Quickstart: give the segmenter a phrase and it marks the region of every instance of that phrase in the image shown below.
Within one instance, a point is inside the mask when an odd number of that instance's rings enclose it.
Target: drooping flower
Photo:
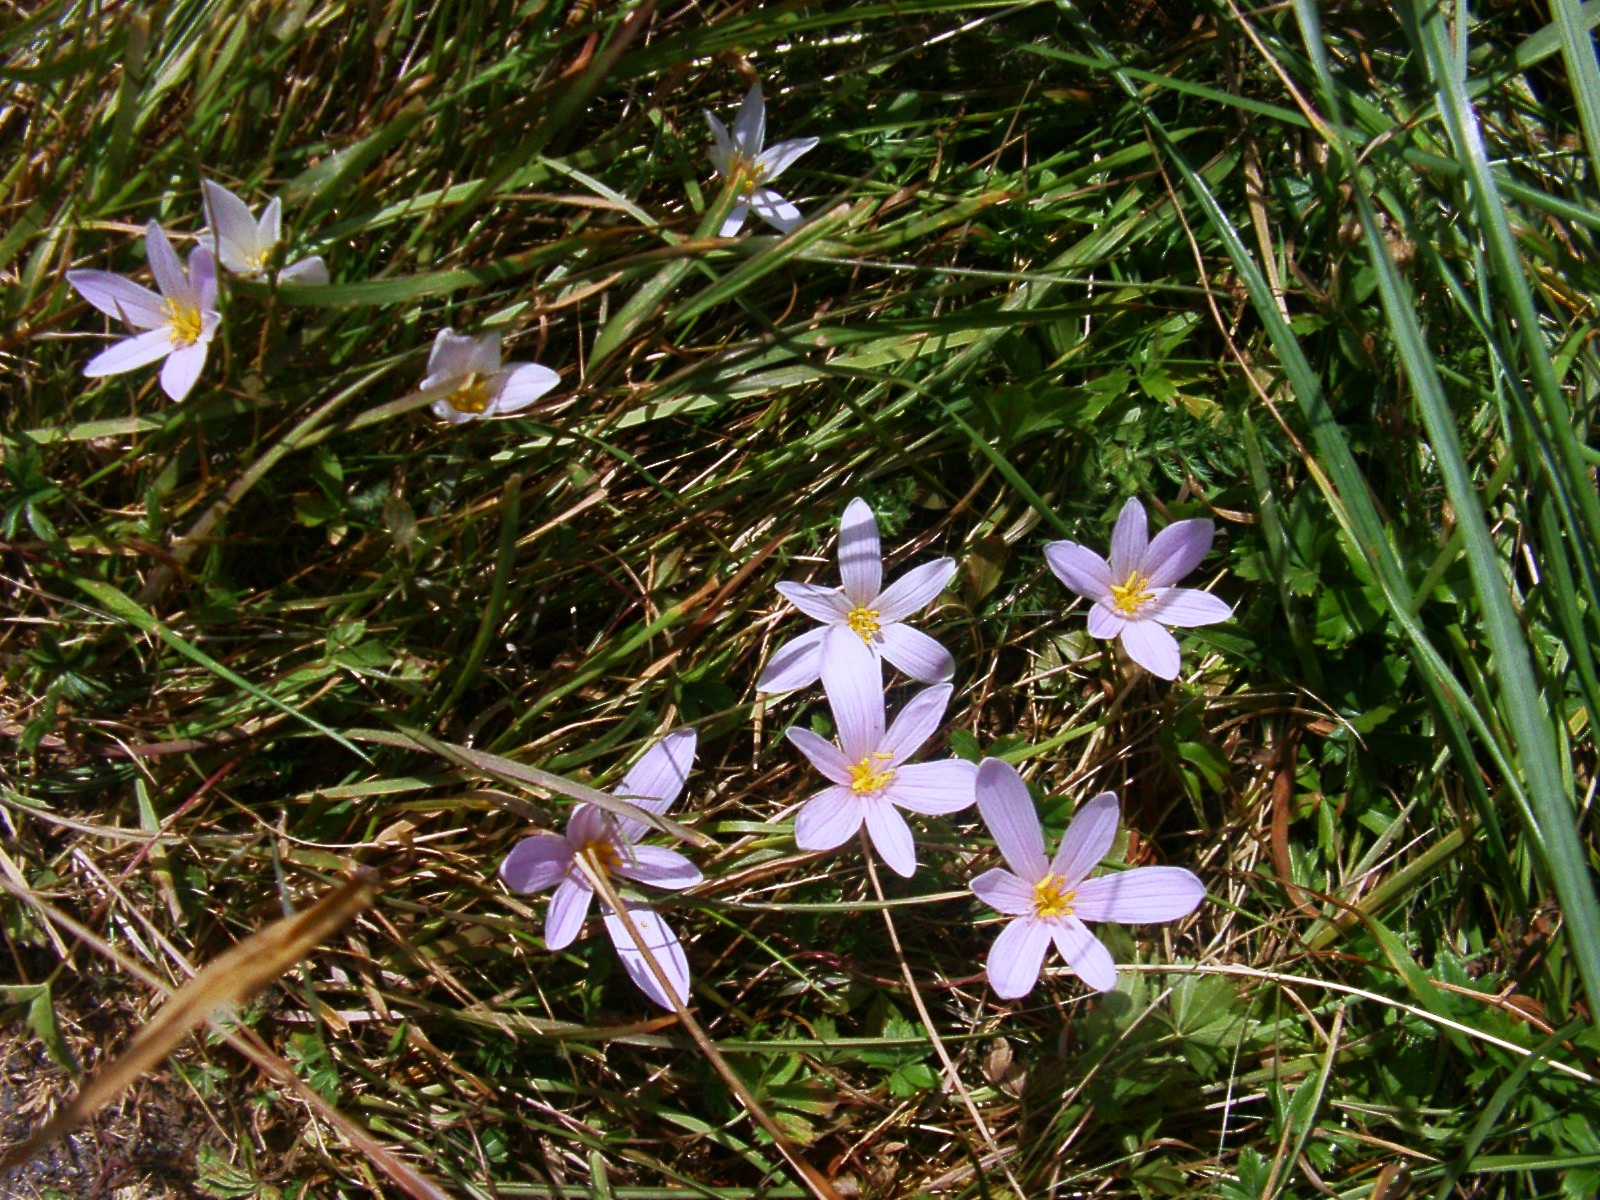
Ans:
[[[948,681],[954,673],[954,659],[938,641],[902,622],[904,618],[926,607],[939,595],[956,570],[956,562],[948,556],[912,569],[886,588],[882,586],[883,571],[878,528],[870,506],[858,497],[849,503],[840,522],[839,556],[842,588],[786,581],[777,585],[780,592],[801,611],[824,625],[788,642],[774,653],[756,686],[759,691],[782,692],[809,686],[822,674],[824,642],[831,629],[848,628],[877,656],[883,657],[917,681],[930,684]]]
[[[246,202],[225,187],[204,179],[201,184],[208,225],[199,235],[201,243],[212,249],[217,258],[230,273],[245,279],[259,278],[266,273],[281,233],[281,201],[276,196],[268,203],[259,221],[255,220]],[[330,277],[321,256],[311,255],[288,264],[278,274],[279,281],[306,285],[327,284]]]
[[[580,935],[595,890],[576,865],[578,855],[585,855],[592,867],[608,875],[669,890],[685,889],[701,881],[701,872],[683,855],[670,848],[640,844],[649,827],[635,818],[620,817],[585,802],[574,809],[564,835],[542,832],[518,841],[501,865],[499,875],[512,892],[529,893],[555,888],[546,915],[545,940],[551,951],[567,947]],[[653,745],[627,774],[613,794],[651,813],[664,814],[681,793],[695,754],[696,734],[692,728],[675,731]],[[670,979],[680,1002],[688,1003],[690,977],[686,956],[673,930],[647,905],[629,902],[627,911],[651,952]],[[608,910],[603,913],[605,927],[632,981],[664,1009],[674,1007],[621,918]]]
[[[91,269],[67,271],[67,280],[91,305],[140,332],[109,347],[87,363],[83,373],[91,378],[119,374],[165,359],[160,378],[163,391],[176,402],[187,396],[203,368],[209,344],[219,323],[215,266],[212,252],[201,244],[191,252],[187,271],[158,222],[151,220],[146,227],[146,255],[160,294],[112,272]]]
[[[1135,924],[1175,920],[1192,912],[1206,895],[1200,879],[1187,869],[1161,866],[1140,867],[1092,879],[1086,878],[1112,847],[1120,811],[1115,793],[1105,791],[1085,804],[1072,818],[1053,859],[1046,860],[1042,830],[1027,787],[1012,766],[992,757],[978,765],[975,791],[980,814],[1010,869],[994,868],[972,879],[970,889],[989,906],[1012,917],[992,947],[987,962],[988,979],[997,996],[1008,1000],[1026,995],[1036,985],[1047,947],[1053,941],[1070,968],[1090,987],[1102,992],[1114,989],[1118,973],[1106,947],[1084,926],[1084,920]]]
[[[453,424],[520,411],[557,386],[560,376],[549,368],[533,363],[502,363],[499,333],[492,333],[479,338],[440,330],[432,347],[422,390],[449,389],[446,395],[432,403],[433,414]]]
[[[1054,574],[1072,590],[1093,602],[1088,618],[1088,633],[1099,639],[1119,638],[1129,656],[1154,675],[1167,680],[1176,678],[1180,665],[1179,646],[1166,627],[1195,627],[1227,620],[1233,614],[1227,603],[1205,591],[1171,586],[1195,569],[1210,549],[1215,527],[1208,518],[1176,521],[1149,540],[1144,507],[1131,497],[1122,509],[1113,531],[1109,563],[1094,551],[1070,541],[1055,541],[1045,547],[1046,560]]]
[[[767,185],[820,141],[814,137],[784,141],[764,150],[765,132],[765,104],[759,80],[750,87],[737,116],[731,133],[710,111],[704,111],[714,139],[711,156],[718,175],[733,182],[741,196],[719,230],[722,237],[736,236],[750,211],[784,234],[803,224],[804,218],[799,209]]]
[[[819,851],[834,849],[854,835],[864,822],[873,845],[886,864],[899,875],[910,878],[916,867],[915,845],[908,825],[896,808],[929,815],[948,814],[966,808],[974,801],[975,766],[958,758],[908,765],[907,761],[939,727],[953,689],[947,684],[926,688],[911,698],[885,731],[885,711],[880,662],[846,629],[828,631],[843,644],[825,654],[821,674],[838,734],[837,745],[808,730],[790,726],[785,735],[832,784],[806,801],[795,819],[795,841],[802,850]]]

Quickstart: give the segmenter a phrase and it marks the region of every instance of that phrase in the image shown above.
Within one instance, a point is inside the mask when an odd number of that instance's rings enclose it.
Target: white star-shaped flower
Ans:
[[[719,176],[731,181],[741,196],[719,230],[722,237],[736,236],[750,211],[784,234],[803,224],[804,218],[799,209],[767,185],[819,142],[815,137],[784,141],[764,150],[765,132],[765,104],[760,81],[753,84],[743,101],[731,133],[710,111],[704,112],[715,141],[710,154]]]

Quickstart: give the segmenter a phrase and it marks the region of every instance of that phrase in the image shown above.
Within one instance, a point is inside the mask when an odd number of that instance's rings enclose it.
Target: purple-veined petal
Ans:
[[[1048,862],[1045,855],[1042,831],[1032,799],[1023,780],[1012,766],[1000,759],[986,758],[979,764],[975,782],[975,794],[980,814],[1004,859],[1016,874],[1031,885],[1047,874]]]
[[[146,331],[113,344],[90,360],[84,367],[84,374],[92,378],[123,373],[148,365],[171,354],[172,346],[170,335],[164,327]]]
[[[210,248],[202,244],[195,247],[190,254],[188,264],[188,277],[202,315],[204,339],[208,341],[220,317],[217,308],[217,277],[215,256]]]
[[[870,648],[848,627],[833,626],[829,630],[822,648],[821,680],[831,708],[841,749],[849,763],[858,763],[881,748],[884,736],[884,703],[881,664]]]
[[[1113,530],[1109,566],[1111,578],[1115,580],[1126,580],[1131,573],[1142,566],[1148,543],[1148,526],[1144,508],[1136,498],[1130,498],[1120,512]]]
[[[592,888],[586,880],[580,877],[567,876],[554,891],[548,906],[545,925],[545,941],[549,949],[558,950],[570,945],[578,936],[588,912],[593,894]]]
[[[237,275],[247,276],[257,273],[260,268],[256,259],[262,248],[258,244],[258,226],[246,202],[228,189],[210,180],[202,180],[201,187],[203,205],[211,237],[201,241],[213,241],[218,257],[227,269]]]
[[[1210,549],[1214,534],[1214,523],[1208,519],[1188,519],[1172,523],[1158,533],[1149,543],[1140,570],[1152,588],[1168,587],[1186,576],[1198,566]]]
[[[872,606],[878,611],[880,623],[898,622],[928,606],[939,596],[956,571],[955,559],[945,557],[907,571],[885,589]]]
[[[1168,588],[1159,592],[1145,615],[1150,619],[1168,626],[1192,627],[1212,624],[1228,620],[1232,617],[1232,609],[1225,601],[1204,590],[1181,588]]]
[[[815,620],[828,624],[840,624],[846,620],[852,606],[840,588],[790,581],[781,581],[776,586],[781,595],[803,613]]]
[[[594,842],[614,843],[617,839],[616,817],[607,811],[589,803],[581,803],[574,808],[564,834],[576,850]]]
[[[756,691],[774,693],[793,691],[809,686],[819,679],[821,666],[821,646],[829,627],[823,626],[791,640],[773,653],[756,685]]]
[[[103,313],[122,320],[134,329],[157,329],[165,324],[166,318],[161,297],[147,288],[112,272],[88,269],[67,272],[67,281],[88,302]]]
[[[868,833],[874,847],[887,866],[901,876],[907,878],[914,874],[916,867],[915,844],[909,827],[898,811],[882,797],[875,797],[864,800],[865,820]]]
[[[750,211],[750,205],[744,201],[740,201],[733,206],[719,230],[719,237],[728,238],[736,236],[742,227]]]
[[[1131,659],[1157,677],[1168,680],[1175,679],[1180,669],[1179,647],[1173,636],[1157,621],[1150,619],[1140,619],[1127,622],[1121,633],[1121,643]]]
[[[572,847],[566,838],[552,833],[539,833],[518,841],[501,865],[498,873],[508,888],[516,893],[531,893],[546,890],[557,885],[567,874],[573,863]]]
[[[560,381],[560,376],[553,370],[538,364],[514,364],[499,375],[502,381],[494,406],[496,413],[512,413],[527,407],[556,387]]]
[[[621,848],[619,861],[614,873],[637,882],[668,890],[679,890],[699,884],[703,878],[701,871],[684,855],[667,847],[633,844]]]
[[[883,793],[883,798],[910,811],[928,815],[942,815],[966,809],[975,801],[977,766],[958,758],[898,767],[891,785]]]
[[[786,140],[763,151],[756,159],[756,165],[759,169],[759,176],[765,183],[774,180],[799,158],[817,146],[820,139],[816,137]]]
[[[760,154],[765,138],[765,108],[762,88],[759,80],[751,85],[742,103],[733,125],[732,138],[736,150],[747,160],[754,161]]]
[[[167,357],[161,372],[160,381],[163,390],[173,401],[182,401],[192,389],[202,370],[207,356],[207,342],[202,340],[171,352]]]
[[[181,262],[160,224],[152,219],[146,226],[146,250],[148,262],[162,295],[169,299],[197,303],[197,298]]]
[[[805,217],[799,208],[772,189],[761,187],[753,190],[748,197],[750,208],[759,217],[781,233],[787,234],[804,223]]]
[[[839,563],[844,596],[852,607],[877,609],[882,581],[882,562],[878,527],[870,506],[858,497],[850,501],[840,521],[839,544]]]
[[[681,795],[692,767],[697,745],[697,731],[690,726],[669,732],[651,746],[625,775],[613,794],[651,812],[664,813]]]
[[[1085,921],[1107,921],[1130,924],[1172,921],[1191,913],[1205,897],[1204,885],[1196,875],[1184,868],[1163,866],[1147,866],[1090,879],[1078,886],[1072,905],[1074,915]]]
[[[795,823],[795,843],[801,850],[824,851],[836,848],[856,833],[865,817],[862,802],[846,787],[834,786],[825,789],[807,801],[798,812]]]
[[[734,151],[734,147],[728,130],[718,118],[707,110],[702,110],[707,121],[713,138],[713,145],[710,152],[713,164],[718,173],[726,177]]]
[[[953,657],[936,639],[902,622],[895,622],[881,627],[876,643],[880,652],[890,663],[918,682],[934,684],[947,682],[953,674],[955,665]]]
[[[278,273],[280,282],[304,286],[315,285],[327,285],[330,281],[329,271],[323,259],[316,255],[310,255],[286,266]]]
[[[1044,552],[1048,566],[1061,582],[1080,596],[1097,601],[1109,598],[1112,579],[1110,566],[1100,555],[1086,547],[1070,541],[1062,540],[1047,544]]]
[[[628,913],[643,940],[667,979],[680,1004],[688,1004],[690,976],[686,957],[677,936],[652,909],[631,904]],[[607,912],[604,919],[607,932],[632,981],[655,1003],[670,1010],[675,1007],[619,915]]]
[[[785,735],[808,760],[815,769],[831,782],[847,787],[851,784],[850,764],[837,746],[809,730],[794,725],[785,730]]]
[[[1090,609],[1087,622],[1088,633],[1097,638],[1108,639],[1119,636],[1128,623],[1128,619],[1117,612],[1104,600],[1096,600]]]
[[[1030,916],[1022,916],[1008,923],[994,943],[987,958],[986,971],[991,988],[1002,999],[1016,999],[1027,995],[1037,984],[1045,953],[1051,941],[1051,930],[1049,925]]]
[[[953,688],[948,684],[941,684],[921,690],[908,701],[896,716],[877,748],[890,755],[886,766],[897,767],[911,757],[938,729],[943,720]]]
[[[1101,862],[1113,845],[1119,818],[1119,803],[1115,793],[1108,791],[1099,794],[1080,807],[1067,827],[1050,867],[1052,873],[1060,876],[1066,889],[1074,889]]]
[[[1086,985],[1099,992],[1107,992],[1115,989],[1117,977],[1115,964],[1105,946],[1076,917],[1068,917],[1061,921],[1051,923],[1049,927],[1056,945],[1068,965]]]
[[[972,879],[969,886],[977,897],[996,911],[1013,916],[1031,916],[1034,911],[1034,888],[1005,868],[993,868]]]
[[[428,379],[424,381],[424,386],[440,386],[447,379],[466,374],[470,369],[469,364],[471,356],[477,345],[477,339],[469,336],[459,335],[448,329],[441,329],[437,334],[431,350],[427,367]],[[430,383],[436,376],[438,381]]]

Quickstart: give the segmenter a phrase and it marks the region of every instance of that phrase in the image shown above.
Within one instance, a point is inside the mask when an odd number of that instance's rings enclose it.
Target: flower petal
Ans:
[[[560,381],[560,375],[553,370],[538,364],[515,364],[503,372],[501,387],[493,408],[498,413],[509,413],[519,411],[533,403],[556,387]]]
[[[709,111],[702,110],[710,128],[713,139],[713,145],[710,152],[713,164],[720,175],[727,176],[734,149],[732,140],[727,129],[719,119]]]
[[[273,197],[268,203],[264,210],[257,227],[258,244],[264,251],[269,251],[277,245],[281,235],[281,217],[282,205],[280,197]]]
[[[501,338],[499,332],[492,332],[479,337],[467,339],[474,344],[466,359],[466,369],[477,373],[482,376],[490,376],[500,372],[502,363]]]
[[[697,733],[691,726],[669,732],[649,748],[625,775],[613,794],[651,812],[665,813],[682,793],[696,753]]]
[[[679,890],[699,884],[703,878],[701,871],[684,855],[667,847],[633,844],[622,849],[619,863],[615,869],[617,874],[640,883],[668,890]]]
[[[157,329],[165,324],[166,318],[160,295],[113,272],[97,270],[75,270],[67,272],[67,281],[86,301],[105,314],[120,319],[134,329]]]
[[[877,657],[857,635],[846,627],[835,626],[829,629],[822,648],[821,680],[832,711],[841,749],[849,762],[856,763],[880,749],[884,738],[884,703],[881,666]]]
[[[1147,521],[1144,508],[1137,498],[1130,498],[1122,508],[1113,531],[1109,564],[1111,579],[1126,580],[1131,572],[1142,566],[1148,543]]]
[[[819,680],[821,665],[821,646],[829,627],[823,625],[786,643],[773,653],[756,684],[756,691],[774,693],[793,691],[806,687]]]
[[[941,815],[959,811],[972,805],[975,799],[977,765],[958,759],[949,759],[908,765],[897,769],[892,783],[883,793],[883,798],[909,811],[929,815]]]
[[[769,182],[774,180],[799,158],[817,146],[820,139],[816,137],[786,140],[763,151],[756,159],[760,179]]]
[[[937,640],[906,624],[895,622],[881,628],[875,643],[882,655],[909,677],[923,683],[943,683],[953,676],[955,664],[952,656]]]
[[[1232,609],[1225,601],[1204,590],[1180,588],[1168,588],[1157,593],[1157,598],[1146,613],[1147,618],[1168,626],[1192,627],[1212,624],[1228,620],[1232,617]]]
[[[616,818],[607,811],[588,803],[581,803],[573,809],[564,835],[576,850],[592,842],[616,843],[617,839]]]
[[[1000,759],[986,758],[979,764],[975,782],[975,794],[980,814],[1005,860],[1016,874],[1031,885],[1046,875],[1048,867],[1040,823],[1026,785],[1013,767]]]
[[[795,823],[795,842],[800,849],[810,851],[833,850],[854,835],[862,823],[864,811],[861,801],[846,787],[833,786],[824,790],[805,802],[797,815]]]
[[[197,298],[181,262],[160,224],[152,219],[146,225],[146,246],[147,260],[161,292],[166,298],[196,302]]]
[[[98,377],[123,373],[142,367],[165,357],[173,351],[169,332],[164,328],[155,328],[117,342],[95,356],[84,368],[84,374],[89,377]]]
[[[882,582],[882,562],[878,527],[870,506],[858,497],[850,501],[840,521],[839,544],[840,572],[844,594],[850,606],[877,609]]]
[[[745,159],[753,161],[759,156],[765,139],[765,107],[762,87],[759,80],[751,85],[742,103],[733,125],[732,138],[736,149]]]
[[[1014,916],[1031,916],[1034,911],[1034,888],[1005,868],[993,868],[972,879],[969,885],[974,894],[987,905],[1001,913]]]
[[[247,203],[228,189],[210,180],[202,180],[201,185],[203,207],[211,237],[202,240],[202,245],[209,241],[215,248],[216,255],[230,272],[243,277],[258,273],[259,269],[256,259],[262,248],[258,244],[258,227]]]
[[[566,838],[552,833],[539,833],[518,841],[501,865],[498,874],[509,889],[518,893],[530,893],[546,890],[557,885],[567,874],[573,863],[573,848]]]
[[[1070,541],[1061,540],[1049,543],[1045,548],[1045,556],[1049,568],[1066,586],[1079,595],[1092,600],[1109,599],[1112,580],[1110,565],[1100,555],[1086,547]]]
[[[733,206],[719,230],[718,237],[729,238],[736,236],[742,227],[750,211],[750,206],[747,202],[741,201]]]
[[[851,781],[849,763],[837,746],[811,731],[797,726],[791,726],[784,731],[786,736],[820,773],[832,783],[848,787]]]
[[[1142,619],[1127,622],[1121,633],[1121,644],[1133,660],[1157,677],[1168,680],[1175,679],[1180,670],[1180,656],[1177,642],[1163,626],[1154,620]]]
[[[569,876],[555,889],[548,906],[545,925],[545,938],[547,949],[558,950],[569,945],[578,937],[589,909],[593,893],[588,881],[579,877]]]
[[[1015,999],[1027,995],[1037,984],[1045,953],[1051,941],[1051,926],[1032,917],[1024,916],[1010,922],[1001,932],[988,955],[986,971],[991,988],[1001,999]]]
[[[453,425],[460,425],[479,419],[479,414],[459,411],[445,397],[433,402],[429,410],[437,417]],[[425,381],[423,387],[427,388],[433,385]]]
[[[627,912],[681,1004],[688,1004],[690,977],[686,956],[676,935],[654,911],[646,907],[631,904]],[[604,919],[608,934],[632,981],[654,1002],[668,1010],[675,1007],[620,917],[608,912]]]
[[[197,245],[190,253],[188,264],[188,277],[198,306],[202,314],[205,341],[209,339],[219,318],[217,311],[217,280],[215,256],[210,248],[204,245]]]
[[[1084,881],[1077,889],[1072,906],[1074,915],[1085,921],[1109,921],[1130,924],[1172,921],[1191,913],[1205,897],[1204,885],[1196,875],[1184,868],[1149,865]]]
[[[1117,637],[1128,624],[1128,619],[1115,611],[1103,600],[1096,600],[1089,611],[1087,624],[1088,632],[1096,638],[1107,639]]]
[[[1099,992],[1107,992],[1115,989],[1117,978],[1116,967],[1107,949],[1078,919],[1071,917],[1051,924],[1051,932],[1057,947],[1070,968],[1090,987]]]
[[[753,190],[748,197],[749,207],[756,215],[783,234],[787,234],[804,223],[805,219],[800,209],[771,188],[760,187]]]
[[[938,597],[955,573],[957,564],[953,558],[945,557],[905,572],[879,595],[873,607],[878,611],[880,623],[898,622],[924,608]]]
[[[1188,519],[1172,523],[1158,533],[1149,543],[1140,570],[1152,588],[1171,586],[1195,569],[1208,553],[1214,537],[1214,523],[1208,519]]]
[[[905,878],[912,877],[916,868],[915,844],[909,827],[898,811],[882,797],[875,797],[864,801],[865,820],[869,836],[876,851],[890,869]]]
[[[851,609],[850,603],[840,588],[790,581],[780,581],[776,586],[781,595],[802,612],[813,619],[828,624],[844,623]]]
[[[953,689],[948,683],[922,689],[909,700],[899,712],[877,748],[891,756],[886,765],[890,767],[897,767],[911,757],[937,730],[942,722]]]
[[[1119,818],[1119,803],[1115,793],[1108,791],[1099,794],[1080,807],[1069,824],[1050,866],[1050,871],[1061,877],[1066,889],[1076,888],[1104,858],[1113,845]]]
[[[182,401],[190,391],[201,373],[207,356],[207,342],[202,340],[171,352],[167,357],[161,372],[160,380],[163,391],[174,401]]]
[[[320,286],[327,285],[330,281],[329,271],[323,259],[316,255],[310,255],[288,265],[281,270],[278,277],[280,282],[304,286],[316,285]]]
[[[477,339],[464,335],[459,335],[449,329],[441,329],[437,334],[430,353],[426,373],[429,380],[440,377],[437,382],[431,383],[425,380],[424,387],[438,386],[449,378],[466,374],[470,368],[468,364],[477,345]]]

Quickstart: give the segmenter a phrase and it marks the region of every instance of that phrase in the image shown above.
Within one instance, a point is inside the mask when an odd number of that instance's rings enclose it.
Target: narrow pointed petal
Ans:
[[[840,522],[839,543],[840,571],[844,595],[853,606],[877,609],[882,582],[882,562],[878,526],[870,506],[861,498],[850,500]]]
[[[1136,498],[1130,498],[1121,510],[1113,531],[1109,564],[1111,577],[1117,581],[1126,580],[1131,572],[1142,566],[1148,543],[1148,526],[1144,508]]]
[[[898,622],[928,606],[938,597],[955,573],[957,564],[953,558],[945,557],[905,572],[878,596],[874,606],[882,623]]]
[[[548,906],[545,925],[545,939],[547,947],[552,950],[559,950],[569,945],[578,937],[589,909],[593,893],[587,881],[580,878],[568,877],[555,890]]]
[[[536,364],[516,364],[502,374],[502,386],[493,407],[497,413],[511,413],[524,409],[555,388],[560,383],[560,376],[552,369]]]
[[[185,347],[172,351],[167,357],[160,375],[161,387],[168,397],[175,401],[182,401],[189,393],[200,376],[207,356],[207,342],[199,341]]]
[[[986,758],[979,764],[975,782],[975,793],[980,815],[1006,862],[1019,877],[1031,885],[1047,874],[1048,866],[1040,823],[1025,783],[1011,765],[999,759]]]
[[[172,346],[170,337],[166,328],[156,328],[115,343],[94,357],[84,368],[84,374],[89,377],[99,377],[123,373],[148,365],[171,354]]]
[[[892,664],[911,678],[923,683],[933,684],[946,682],[953,676],[955,665],[953,657],[936,639],[904,623],[897,622],[881,627],[876,643],[881,653]]]
[[[1013,916],[1031,916],[1034,910],[1033,887],[1025,883],[1011,872],[1002,868],[993,868],[972,879],[969,886],[977,897],[996,911]]]
[[[1105,600],[1109,598],[1112,579],[1111,568],[1104,558],[1086,547],[1069,541],[1056,541],[1045,545],[1046,561],[1051,570],[1066,586],[1079,595],[1092,600]]]
[[[806,802],[797,815],[795,825],[795,842],[800,849],[808,851],[826,851],[840,846],[857,832],[864,817],[864,809],[860,800],[848,788],[835,786],[824,790]]]
[[[205,321],[205,341],[209,339],[219,317],[217,313],[217,282],[216,259],[212,250],[204,245],[197,245],[190,253],[188,265],[188,276],[195,299]]]
[[[701,871],[685,855],[666,847],[633,844],[623,849],[616,873],[637,882],[668,890],[679,890],[699,884],[703,878]]]
[[[943,720],[952,691],[951,685],[943,684],[921,690],[907,702],[898,714],[877,748],[891,756],[886,765],[896,767],[911,757],[938,729]]]
[[[1109,951],[1077,918],[1068,918],[1052,925],[1051,930],[1056,946],[1069,966],[1086,985],[1099,992],[1107,992],[1116,988],[1117,972]]]
[[[276,246],[281,236],[281,198],[275,196],[267,204],[257,228],[258,244],[263,251],[269,251]]]
[[[991,988],[1002,999],[1016,999],[1027,995],[1037,984],[1045,953],[1051,941],[1051,926],[1034,918],[1025,916],[1012,921],[1002,931],[990,951],[986,965],[986,971]]]
[[[1156,677],[1171,680],[1177,677],[1181,664],[1178,644],[1171,634],[1155,620],[1141,619],[1127,623],[1121,633],[1121,643],[1130,657]]]
[[[1074,915],[1085,921],[1109,921],[1127,924],[1173,921],[1193,911],[1205,897],[1204,884],[1191,872],[1179,867],[1148,866],[1085,880],[1078,888],[1072,905]]]
[[[794,725],[785,730],[785,735],[808,760],[814,768],[832,783],[848,787],[851,781],[848,762],[837,746],[811,731]]]
[[[851,607],[841,589],[791,581],[781,581],[776,586],[781,595],[802,612],[813,619],[829,624],[839,624],[846,620]]]
[[[1150,542],[1144,556],[1141,572],[1147,577],[1150,586],[1157,588],[1170,586],[1186,576],[1197,567],[1209,551],[1214,537],[1214,523],[1208,519],[1189,519],[1172,523],[1158,533]]]
[[[629,906],[629,915],[681,1005],[688,1004],[690,977],[686,956],[676,935],[653,910],[640,906]],[[669,1010],[675,1007],[620,917],[609,912],[604,918],[607,932],[632,981],[655,1003]]]
[[[742,201],[735,204],[724,221],[719,231],[719,236],[723,238],[730,238],[736,236],[742,227],[750,211],[750,205],[746,202]]]
[[[791,640],[774,652],[756,685],[756,691],[770,693],[790,692],[809,686],[819,680],[821,667],[821,646],[829,627],[823,626]]]
[[[681,795],[692,767],[697,745],[697,732],[692,726],[669,732],[649,748],[625,775],[613,794],[630,801],[651,812],[664,813]]]
[[[875,798],[864,803],[867,830],[874,847],[887,866],[905,879],[911,877],[916,870],[915,844],[909,827],[898,811],[883,798]]]
[[[910,811],[928,815],[943,815],[963,810],[974,803],[977,771],[976,765],[959,759],[949,759],[926,763],[912,764],[897,769],[894,779],[882,795],[890,802]]]
[[[181,262],[159,222],[151,219],[146,226],[146,249],[148,262],[161,293],[169,299],[187,300],[193,303],[197,300]]]
[[[798,207],[770,188],[761,187],[753,190],[748,198],[750,208],[759,217],[781,233],[787,234],[805,223],[804,215]]]
[[[310,255],[286,266],[279,273],[279,282],[305,286],[311,285],[326,286],[330,281],[329,271],[323,259],[316,255]]]
[[[550,833],[539,833],[518,841],[501,865],[498,873],[508,888],[516,893],[532,893],[546,890],[559,884],[572,866],[573,854],[571,845],[565,837]]]
[[[1127,618],[1114,611],[1109,604],[1102,600],[1097,600],[1092,606],[1088,614],[1087,627],[1091,636],[1103,639],[1109,639],[1119,636],[1129,623]]]
[[[1116,794],[1108,791],[1099,794],[1080,807],[1067,827],[1050,868],[1051,872],[1061,877],[1067,889],[1075,888],[1102,861],[1113,845],[1118,824],[1120,807]]]
[[[477,343],[476,339],[469,336],[459,335],[448,329],[441,329],[437,334],[430,353],[427,369],[428,378],[440,377],[441,382],[445,378],[463,375],[470,369],[468,363]],[[424,386],[435,386],[430,384],[425,380]]]
[[[201,185],[203,206],[211,236],[217,255],[228,270],[237,275],[246,276],[256,273],[259,269],[254,260],[260,249],[257,243],[258,226],[246,202],[226,188],[210,180],[203,180]]]
[[[735,147],[742,156],[752,161],[759,157],[765,138],[765,107],[762,85],[758,81],[753,83],[742,103],[734,123],[732,133]]]
[[[763,151],[756,160],[761,179],[768,182],[774,180],[803,155],[816,147],[820,139],[816,137],[786,140]]]
[[[1162,592],[1158,592],[1156,601],[1152,604],[1147,614],[1150,619],[1168,626],[1191,627],[1207,625],[1229,620],[1232,616],[1231,607],[1224,601],[1208,592],[1196,589],[1169,588]]]
[[[848,761],[856,763],[880,749],[884,736],[884,704],[881,668],[878,658],[848,627],[831,627],[822,649],[821,677],[838,733],[840,747]]]
[[[707,121],[713,138],[713,145],[710,153],[715,168],[722,176],[727,176],[734,151],[733,142],[727,129],[719,119],[709,111],[702,110]]]
[[[122,320],[134,329],[155,329],[164,325],[166,320],[161,297],[153,291],[112,272],[97,270],[75,270],[67,272],[67,281],[87,301],[101,312]]]

